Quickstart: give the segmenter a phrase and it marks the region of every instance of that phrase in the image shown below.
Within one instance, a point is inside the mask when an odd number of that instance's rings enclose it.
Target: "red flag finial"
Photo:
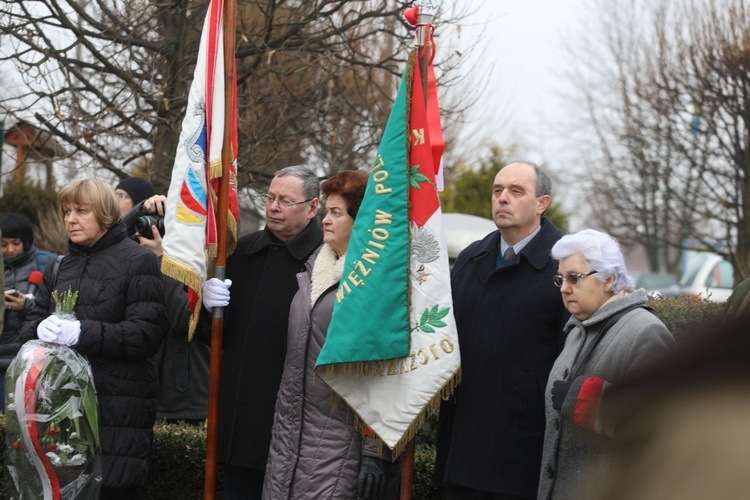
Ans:
[[[418,17],[419,13],[419,6],[414,6],[404,11],[402,15],[408,24],[413,27],[417,26]]]

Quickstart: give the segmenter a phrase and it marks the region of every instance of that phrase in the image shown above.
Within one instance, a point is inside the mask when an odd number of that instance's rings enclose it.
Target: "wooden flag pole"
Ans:
[[[229,213],[230,165],[234,159],[232,149],[233,129],[232,131],[233,118],[236,111],[234,99],[235,91],[236,0],[225,0],[222,25],[224,64],[224,132],[222,146],[222,174],[219,184],[217,210],[217,257],[214,277],[224,280],[226,268],[227,229]],[[218,435],[219,398],[223,341],[224,307],[213,309],[211,340],[209,391],[204,488],[204,500],[214,500],[216,491]]]
[[[402,458],[401,478],[399,500],[411,500],[413,477],[413,473],[415,453],[414,444],[414,438],[407,443]]]
[[[433,17],[433,12],[431,2],[421,0],[415,3],[419,8],[417,23],[417,33],[415,47],[417,51],[417,63],[420,69],[425,107],[427,107],[428,93],[428,69],[431,52],[429,26]],[[412,494],[413,476],[415,453],[415,444],[413,438],[406,446],[402,460],[400,492],[400,500],[411,500]]]

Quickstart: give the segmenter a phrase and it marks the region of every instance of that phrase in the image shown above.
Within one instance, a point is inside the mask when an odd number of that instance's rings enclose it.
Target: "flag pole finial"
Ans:
[[[436,8],[434,4],[431,0],[417,0],[414,4],[418,9],[418,13],[416,25],[417,27],[416,42],[416,46],[420,48],[424,47],[430,42],[430,34],[429,32]]]

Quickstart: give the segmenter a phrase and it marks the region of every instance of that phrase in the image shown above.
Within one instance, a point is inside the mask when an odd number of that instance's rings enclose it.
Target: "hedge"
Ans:
[[[204,428],[182,424],[168,424],[158,421],[154,428],[154,439],[150,459],[148,482],[138,498],[153,500],[182,500],[203,498],[203,487],[205,460],[205,432]],[[683,298],[650,299],[649,305],[674,334],[679,343],[696,335],[708,325],[714,325],[722,319],[725,304],[708,302],[703,300]],[[438,498],[437,490],[431,485],[435,459],[435,438],[437,415],[432,415],[426,422],[416,438],[412,499],[417,500],[429,500]],[[7,499],[18,498],[6,466],[0,474],[0,497]],[[0,415],[0,439],[5,443],[5,419]],[[219,467],[217,481],[218,485],[216,498],[221,500],[221,472]],[[5,446],[0,446],[0,463],[5,464]]]

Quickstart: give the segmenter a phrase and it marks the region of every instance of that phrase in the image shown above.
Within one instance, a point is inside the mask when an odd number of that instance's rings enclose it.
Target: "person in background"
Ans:
[[[539,500],[581,498],[589,482],[610,472],[611,457],[607,437],[614,434],[612,422],[607,419],[605,394],[610,384],[618,384],[656,358],[666,355],[674,346],[673,336],[662,322],[647,308],[648,298],[644,289],[634,290],[633,281],[627,272],[619,245],[610,235],[590,229],[560,238],[550,253],[559,263],[554,282],[560,289],[564,304],[572,316],[564,328],[568,334],[564,348],[552,368],[546,390],[546,427],[538,496]]]
[[[344,400],[335,397],[328,386],[314,374],[314,366],[325,340],[333,309],[354,221],[364,196],[368,175],[365,171],[345,170],[328,179],[321,185],[325,200],[325,208],[323,246],[308,259],[304,272],[298,274],[299,289],[290,305],[287,353],[276,405],[270,450],[266,470],[263,497],[269,499],[305,499],[309,498],[356,499],[397,498],[398,489],[385,493],[385,481],[392,467],[390,454],[384,449],[382,454],[358,433],[354,425],[354,416]],[[367,487],[367,478],[372,486]]]
[[[129,212],[139,203],[157,194],[152,184],[145,179],[137,177],[129,177],[121,180],[115,189],[115,193],[120,209],[120,217],[124,217]]]
[[[111,185],[97,179],[81,179],[66,185],[58,194],[59,210],[69,237],[68,254],[63,258],[56,277],[48,267],[34,304],[21,331],[23,340],[39,339],[68,346],[85,355],[91,366],[98,398],[102,472],[103,477],[100,500],[137,498],[137,489],[145,485],[157,406],[158,376],[154,358],[162,341],[162,320],[164,316],[164,287],[156,256],[127,237],[126,229],[119,220],[120,208]],[[74,312],[76,320],[63,320],[54,316],[55,306],[52,291],[65,292],[69,290],[79,293]]]
[[[462,380],[453,397],[441,404],[438,428],[435,479],[445,499],[529,499],[536,498],[544,434],[544,390],[549,372],[564,343],[563,327],[569,318],[558,289],[551,283],[558,266],[550,257],[550,249],[563,233],[542,215],[550,204],[551,180],[538,166],[527,162],[513,162],[502,168],[495,177],[492,198],[493,219],[499,229],[461,251],[452,271],[451,279],[458,336],[461,348]]]
[[[190,317],[190,311],[187,305],[187,291],[185,285],[169,276],[163,275],[166,293],[166,318],[169,328],[165,330],[165,336],[157,358],[159,369],[159,392],[157,418],[172,423],[183,422],[193,425],[202,425],[207,418],[210,362],[210,348],[206,343],[196,340],[191,342],[188,338],[188,328]],[[136,232],[135,236],[143,247],[150,250],[161,259],[163,253],[162,238],[156,226],[151,226],[151,239]],[[144,202],[143,211],[163,217],[166,204],[166,196],[156,195],[149,198]]]
[[[675,350],[607,391],[609,413],[618,425],[611,444],[613,463],[612,474],[592,478],[585,493],[596,500],[653,500],[664,499],[701,500],[705,499],[742,500],[748,498],[748,476],[750,470],[750,371],[747,366],[750,355],[750,336],[746,333],[750,315],[746,312],[738,317],[727,317],[724,321],[705,324],[687,338],[681,337]]]
[[[276,172],[263,199],[265,203],[266,228],[238,239],[236,250],[227,260],[226,281],[213,278],[205,282],[203,288],[203,303],[206,309],[201,314],[201,332],[206,342],[210,328],[211,308],[228,306],[225,316],[218,430],[218,462],[222,464],[225,500],[252,500],[261,498],[265,469],[268,456],[276,399],[284,366],[290,305],[298,289],[297,274],[304,271],[308,258],[322,243],[322,231],[316,220],[321,184],[313,172],[302,167],[287,167]],[[232,288],[231,301],[229,291],[230,284]]]
[[[4,268],[4,280],[6,292],[4,296],[4,327],[0,336],[0,385],[0,389],[4,387],[5,373],[21,347],[21,327],[34,302],[33,289],[38,288],[38,283],[33,285],[29,280],[34,271],[43,272],[49,259],[53,260],[57,257],[44,251],[42,260],[37,258],[40,253],[34,244],[33,224],[25,215],[12,213],[0,217],[0,227]],[[4,390],[0,390],[0,411],[4,411]]]

